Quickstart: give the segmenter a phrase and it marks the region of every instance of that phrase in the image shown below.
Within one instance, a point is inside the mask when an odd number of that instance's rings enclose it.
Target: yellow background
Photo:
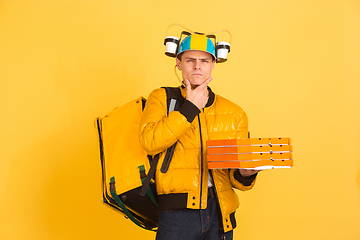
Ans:
[[[214,91],[239,104],[247,112],[252,137],[292,137],[295,165],[292,169],[264,171],[260,174],[255,188],[248,192],[238,192],[242,204],[236,214],[239,226],[234,231],[235,239],[252,240],[360,240],[360,138],[360,0],[310,0],[300,1],[270,0],[182,1],[138,0],[128,1],[120,0],[8,1],[0,0],[0,100],[1,123],[0,132],[0,239],[153,239],[156,234],[141,229],[101,203],[101,177],[97,138],[93,123],[95,117],[104,115],[114,108],[142,95],[147,97],[152,89],[162,86],[173,86],[178,84],[173,72],[174,60],[165,56],[163,42],[167,26],[172,23],[179,23],[195,31],[211,32],[222,29],[230,30],[233,37],[228,63],[216,65],[211,86]],[[180,29],[173,28],[173,34],[179,35]]]

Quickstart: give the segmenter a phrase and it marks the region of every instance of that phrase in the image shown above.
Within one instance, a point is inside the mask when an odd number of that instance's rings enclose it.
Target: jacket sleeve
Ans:
[[[236,130],[236,137],[237,139],[244,138],[248,138],[248,118],[246,114],[242,108],[241,107],[237,107],[239,108],[236,115],[236,122],[235,126]]]
[[[140,143],[146,152],[153,155],[164,151],[176,142],[190,127],[193,120],[199,111],[191,102],[187,101],[184,102],[179,111],[174,111],[167,115],[167,101],[165,89],[160,88],[153,91],[149,96],[144,109],[140,123]]]
[[[257,174],[247,177],[242,176],[239,171],[239,169],[230,169],[230,179],[233,187],[240,190],[244,191],[252,189],[255,183],[255,182],[257,175]]]
[[[233,187],[243,191],[249,190],[253,188],[257,175],[257,174],[247,177],[242,176],[239,171],[239,169],[230,169],[230,180],[232,184]],[[248,138],[248,119],[246,113],[240,108],[237,115],[236,134],[236,138]]]

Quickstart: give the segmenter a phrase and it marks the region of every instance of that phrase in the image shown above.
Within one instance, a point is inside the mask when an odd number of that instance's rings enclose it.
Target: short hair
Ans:
[[[183,52],[179,54],[178,53],[177,57],[181,62],[182,60],[182,56],[184,52]]]

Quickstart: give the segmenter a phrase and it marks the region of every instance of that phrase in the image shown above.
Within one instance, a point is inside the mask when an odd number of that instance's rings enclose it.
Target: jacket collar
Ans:
[[[215,99],[215,95],[212,91],[210,87],[208,87],[209,93],[209,98],[207,104],[206,103],[205,107],[209,107],[214,103]]]

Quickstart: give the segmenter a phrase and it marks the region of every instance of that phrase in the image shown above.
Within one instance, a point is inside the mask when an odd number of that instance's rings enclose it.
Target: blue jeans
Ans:
[[[160,214],[158,224],[158,229],[156,237],[156,240],[219,240],[224,239],[229,240],[233,240],[233,231],[230,231],[224,234],[222,226],[221,214],[216,200],[214,196],[209,196],[207,209],[202,210],[194,209],[185,209],[170,211],[161,211]]]

